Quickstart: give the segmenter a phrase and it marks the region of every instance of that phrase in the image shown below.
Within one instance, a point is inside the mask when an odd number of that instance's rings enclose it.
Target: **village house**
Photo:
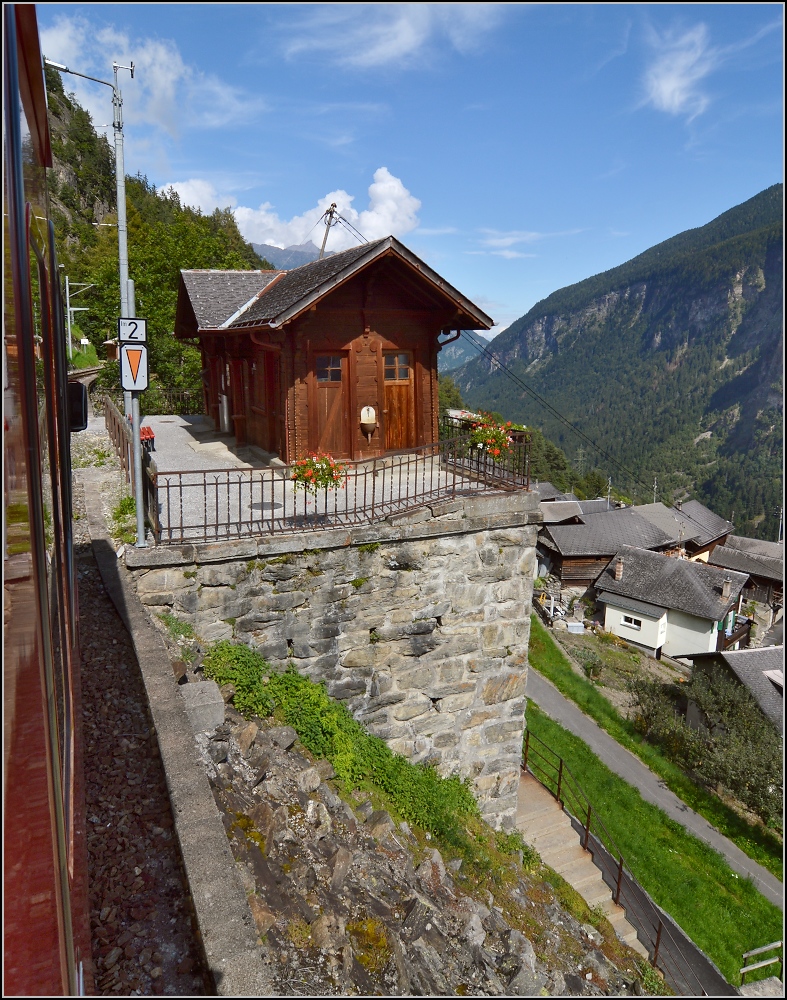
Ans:
[[[747,575],[710,566],[703,562],[677,558],[631,546],[623,546],[595,581],[598,603],[604,606],[604,629],[646,650],[658,659],[664,654],[677,658],[729,649],[748,640],[748,621],[741,628],[735,613],[740,611],[741,595]]]
[[[679,537],[678,526],[674,526],[675,531],[668,531],[653,524],[629,507],[585,513],[582,508],[583,501],[557,501],[541,504],[542,517],[551,518],[550,510],[556,509],[558,516],[564,515],[570,523],[545,523],[540,530],[537,544],[539,576],[555,575],[564,587],[590,587],[613,556],[625,545],[660,551],[672,549],[677,545]],[[588,502],[606,506],[607,500]]]
[[[744,589],[744,600],[757,602],[775,607],[783,604],[783,586],[784,544],[780,543],[748,538],[741,536],[729,535],[724,544],[716,547],[709,558],[709,564],[749,574],[749,580]]]
[[[733,527],[732,523],[720,517],[696,500],[677,502],[672,509],[660,502],[635,506],[634,511],[669,534],[678,533],[678,549],[675,554],[685,555],[690,560],[708,561],[710,555],[718,545],[723,545]]]
[[[702,672],[712,679],[725,677],[748,689],[757,703],[764,717],[781,733],[783,724],[783,678],[784,650],[783,646],[754,649],[718,651],[691,656],[694,672]],[[690,723],[697,718],[698,710],[690,703],[686,717]]]
[[[289,464],[310,454],[325,453],[337,458],[361,460],[438,441],[437,352],[463,329],[489,329],[494,321],[391,235],[287,271],[182,270],[177,305],[175,337],[197,343],[202,353],[206,412],[223,432],[234,434],[238,445],[253,445]]]

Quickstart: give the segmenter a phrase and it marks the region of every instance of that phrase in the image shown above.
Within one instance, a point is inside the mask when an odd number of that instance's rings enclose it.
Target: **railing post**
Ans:
[[[623,873],[623,856],[621,855],[620,857],[618,874],[614,902],[618,904],[621,889]]]
[[[562,777],[563,773],[563,760],[561,757],[559,760],[559,769],[557,791],[557,799],[561,806],[561,808],[563,804],[561,800]]]
[[[583,843],[583,849],[587,851],[587,846],[588,842],[591,819],[591,807],[589,803],[587,811],[587,815],[585,827],[585,831]]]
[[[660,919],[659,922],[656,940],[653,958],[652,957],[651,964],[656,967],[659,951],[660,945],[663,926],[662,922]]]

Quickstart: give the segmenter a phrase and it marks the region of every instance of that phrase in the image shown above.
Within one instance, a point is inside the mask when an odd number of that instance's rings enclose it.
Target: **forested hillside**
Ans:
[[[491,347],[503,363],[633,475],[599,455],[485,358],[475,359],[452,373],[468,405],[503,412],[506,417],[535,425],[564,450],[573,464],[592,463],[621,489],[643,499],[651,499],[654,477],[664,498],[693,495],[724,517],[734,516],[737,532],[775,539],[782,496],[782,185],[775,185],[703,227],[680,234],[619,267],[553,293],[495,339]]]
[[[200,388],[201,359],[197,349],[174,340],[173,333],[179,271],[183,268],[216,268],[249,269],[270,267],[241,236],[231,210],[217,210],[209,217],[182,205],[175,191],[159,192],[144,177],[126,178],[129,274],[134,281],[137,315],[147,318],[151,371],[166,388]],[[103,357],[102,343],[115,335],[120,303],[114,152],[103,136],[98,137],[87,113],[64,91],[60,75],[49,66],[46,72],[54,167],[47,171],[59,256],[71,281],[93,284],[74,301],[88,310],[76,314],[80,332],[96,347],[99,357]]]

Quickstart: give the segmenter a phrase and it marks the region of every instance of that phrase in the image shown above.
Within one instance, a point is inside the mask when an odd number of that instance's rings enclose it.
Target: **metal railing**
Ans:
[[[155,497],[149,514],[158,543],[178,543],[188,541],[214,541],[247,536],[322,530],[367,524],[440,502],[471,497],[480,493],[505,493],[529,489],[529,442],[516,447],[496,461],[490,454],[471,445],[467,438],[458,438],[386,455],[373,460],[342,462],[342,478],[338,488],[322,489],[315,494],[297,487],[293,480],[293,467],[164,472],[150,475]]]
[[[740,970],[741,980],[741,985],[744,985],[746,975],[755,970],[763,968],[779,962],[780,968],[778,979],[782,979],[783,975],[783,941],[776,941],[764,946],[743,953],[742,960],[744,964]],[[752,957],[770,952],[779,950],[782,954],[750,964],[746,964],[746,960]]]
[[[135,489],[132,426],[108,395],[104,395],[102,402],[107,432],[119,457],[121,468],[125,476],[126,482],[130,484],[132,495],[135,495]],[[146,516],[152,528],[155,538],[160,531],[155,468],[150,456],[144,449],[142,454],[143,494],[143,502]]]
[[[611,889],[614,902],[624,908],[628,921],[635,927],[639,940],[648,951],[650,963],[661,971],[670,987],[681,996],[736,995],[737,991],[727,983],[712,963],[692,944],[695,953],[690,960],[685,953],[686,945],[681,946],[680,938],[684,935],[653,902],[628,868],[621,852],[564,760],[545,743],[527,729],[525,741],[522,767],[553,794],[562,808],[572,818],[572,824],[580,836],[583,849],[589,851],[605,882]],[[701,977],[695,966],[703,965]]]
[[[204,413],[204,401],[202,392],[197,390],[164,390],[154,386],[141,394],[140,399],[141,412],[143,416],[164,415],[195,415]],[[103,397],[109,397],[121,413],[123,409],[123,390],[95,389],[91,394],[94,410],[100,409],[103,404]]]

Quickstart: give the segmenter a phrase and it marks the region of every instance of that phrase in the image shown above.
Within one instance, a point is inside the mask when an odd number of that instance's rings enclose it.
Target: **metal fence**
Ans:
[[[470,444],[468,438],[455,438],[366,461],[342,461],[342,476],[337,487],[309,493],[293,481],[293,467],[258,469],[224,469],[193,472],[162,472],[150,477],[157,497],[149,513],[157,542],[212,541],[244,536],[320,530],[366,524],[432,504],[484,493],[503,493],[529,489],[529,442],[516,446],[498,460]]]
[[[624,908],[628,920],[636,930],[639,940],[648,951],[651,964],[662,972],[667,983],[680,996],[736,996],[738,991],[728,983],[714,965],[652,900],[627,867],[622,854],[567,765],[551,748],[528,730],[526,734],[522,766],[554,795],[580,835],[583,849],[589,851],[605,882],[611,889],[614,902]]]
[[[165,415],[196,415],[204,413],[204,401],[202,392],[195,390],[162,390],[156,385],[140,394],[140,407],[142,416]],[[104,397],[108,397],[122,414],[124,403],[123,390],[111,390],[96,388],[91,393],[94,411],[99,411],[104,404]]]

